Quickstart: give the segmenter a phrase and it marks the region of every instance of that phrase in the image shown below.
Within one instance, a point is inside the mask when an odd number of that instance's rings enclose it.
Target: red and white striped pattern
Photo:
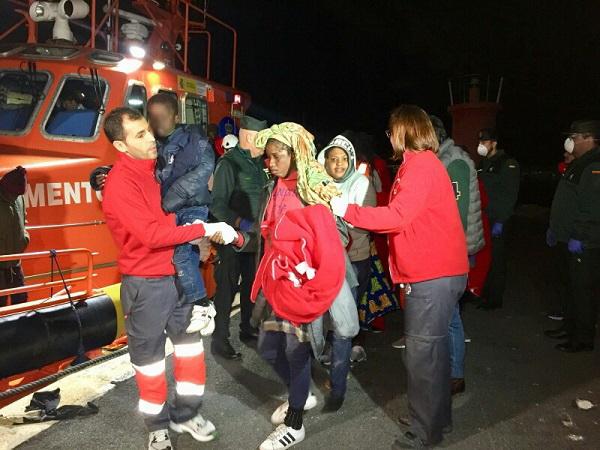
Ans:
[[[139,411],[145,414],[152,415],[158,415],[161,411],[167,399],[167,382],[165,374],[165,359],[143,366],[133,365],[135,371],[135,375],[140,397],[138,405]]]
[[[187,396],[203,396],[206,378],[206,369],[204,355],[204,350],[202,340],[194,343],[174,345],[174,375],[176,382],[176,390],[178,395]]]

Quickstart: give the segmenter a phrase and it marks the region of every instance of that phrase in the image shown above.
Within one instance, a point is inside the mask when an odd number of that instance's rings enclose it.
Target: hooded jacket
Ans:
[[[441,145],[438,152],[438,156],[446,168],[450,177],[454,190],[455,195],[467,241],[467,247],[469,255],[473,255],[483,248],[485,244],[481,214],[481,205],[476,168],[471,158],[464,150],[457,146],[452,138],[446,138]]]
[[[156,174],[161,183],[162,203],[163,209],[167,212],[175,212],[187,207],[202,206],[208,206],[213,201],[208,188],[208,181],[214,170],[214,152],[207,138],[203,136],[201,129],[197,126],[191,125],[179,125],[175,130],[158,148],[158,157]]]
[[[374,187],[366,176],[357,172],[357,165],[355,148],[349,139],[342,135],[338,135],[324,148],[318,154],[317,160],[320,164],[325,165],[326,152],[330,149],[336,147],[340,148],[345,151],[348,157],[348,169],[342,178],[335,181],[336,186],[348,200],[349,204],[355,204],[361,206],[376,206],[376,195]],[[351,261],[362,261],[370,258],[370,235],[368,231],[358,228],[349,228],[349,233],[351,240],[350,248],[348,250],[348,255]]]

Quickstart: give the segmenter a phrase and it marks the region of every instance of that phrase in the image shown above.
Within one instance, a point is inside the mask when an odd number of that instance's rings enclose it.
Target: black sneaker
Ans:
[[[338,411],[344,403],[344,396],[340,397],[329,394],[325,399],[324,406],[322,409],[322,413],[329,413]]]
[[[246,328],[240,329],[239,336],[240,341],[248,341],[255,340],[257,339],[259,334],[257,329],[255,328],[250,327]]]
[[[549,330],[545,330],[544,332],[545,336],[546,336],[553,339],[564,339],[569,337],[570,336],[568,332],[565,329],[561,327],[561,328]]]
[[[561,344],[557,344],[555,347],[557,350],[568,353],[588,352],[593,351],[594,347],[593,344],[577,343],[570,341]]]
[[[231,360],[236,360],[241,358],[241,353],[235,351],[235,350],[230,344],[229,340],[219,340],[213,339],[211,346],[211,352],[215,355]]]
[[[420,438],[411,432],[407,431],[396,440],[393,445],[391,449],[425,449],[429,445]]]
[[[464,378],[452,378],[451,381],[451,395],[454,396],[461,393],[464,393],[466,387]]]

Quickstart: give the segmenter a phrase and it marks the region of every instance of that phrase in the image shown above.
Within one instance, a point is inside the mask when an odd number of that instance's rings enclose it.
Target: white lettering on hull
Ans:
[[[89,204],[93,202],[93,192],[98,201],[102,200],[101,192],[94,192],[88,180],[81,182],[69,182],[57,183],[59,182],[28,184],[27,186],[24,198],[26,207],[30,208],[50,206],[57,206],[86,203]]]

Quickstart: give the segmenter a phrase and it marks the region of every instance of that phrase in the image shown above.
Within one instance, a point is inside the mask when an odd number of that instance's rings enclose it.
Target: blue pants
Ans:
[[[311,344],[307,342],[300,342],[295,334],[286,333],[277,331],[265,331],[261,329],[258,341],[258,350],[261,355],[274,369],[288,389],[288,400],[291,408],[297,410],[303,410],[309,392],[311,379]]]
[[[338,398],[342,398],[345,396],[347,388],[347,379],[351,364],[352,338],[342,338],[333,333],[331,341],[332,348],[331,357],[330,375],[331,391],[331,396]]]
[[[465,339],[463,325],[460,313],[459,305],[457,304],[454,310],[449,327],[450,364],[451,366],[451,378],[464,378],[465,343]]]
[[[358,280],[359,285],[352,288],[352,293],[354,297],[355,301],[358,306],[360,300],[369,287],[369,283],[371,275],[370,259],[368,258],[361,261],[353,261],[352,265]]]
[[[185,296],[186,303],[193,303],[207,296],[206,291],[199,269],[200,263],[199,247],[198,246],[187,243],[178,245],[175,249],[173,261],[177,271],[179,282]],[[177,225],[183,225],[198,219],[206,221],[208,217],[208,206],[196,206],[182,209],[176,213]]]

